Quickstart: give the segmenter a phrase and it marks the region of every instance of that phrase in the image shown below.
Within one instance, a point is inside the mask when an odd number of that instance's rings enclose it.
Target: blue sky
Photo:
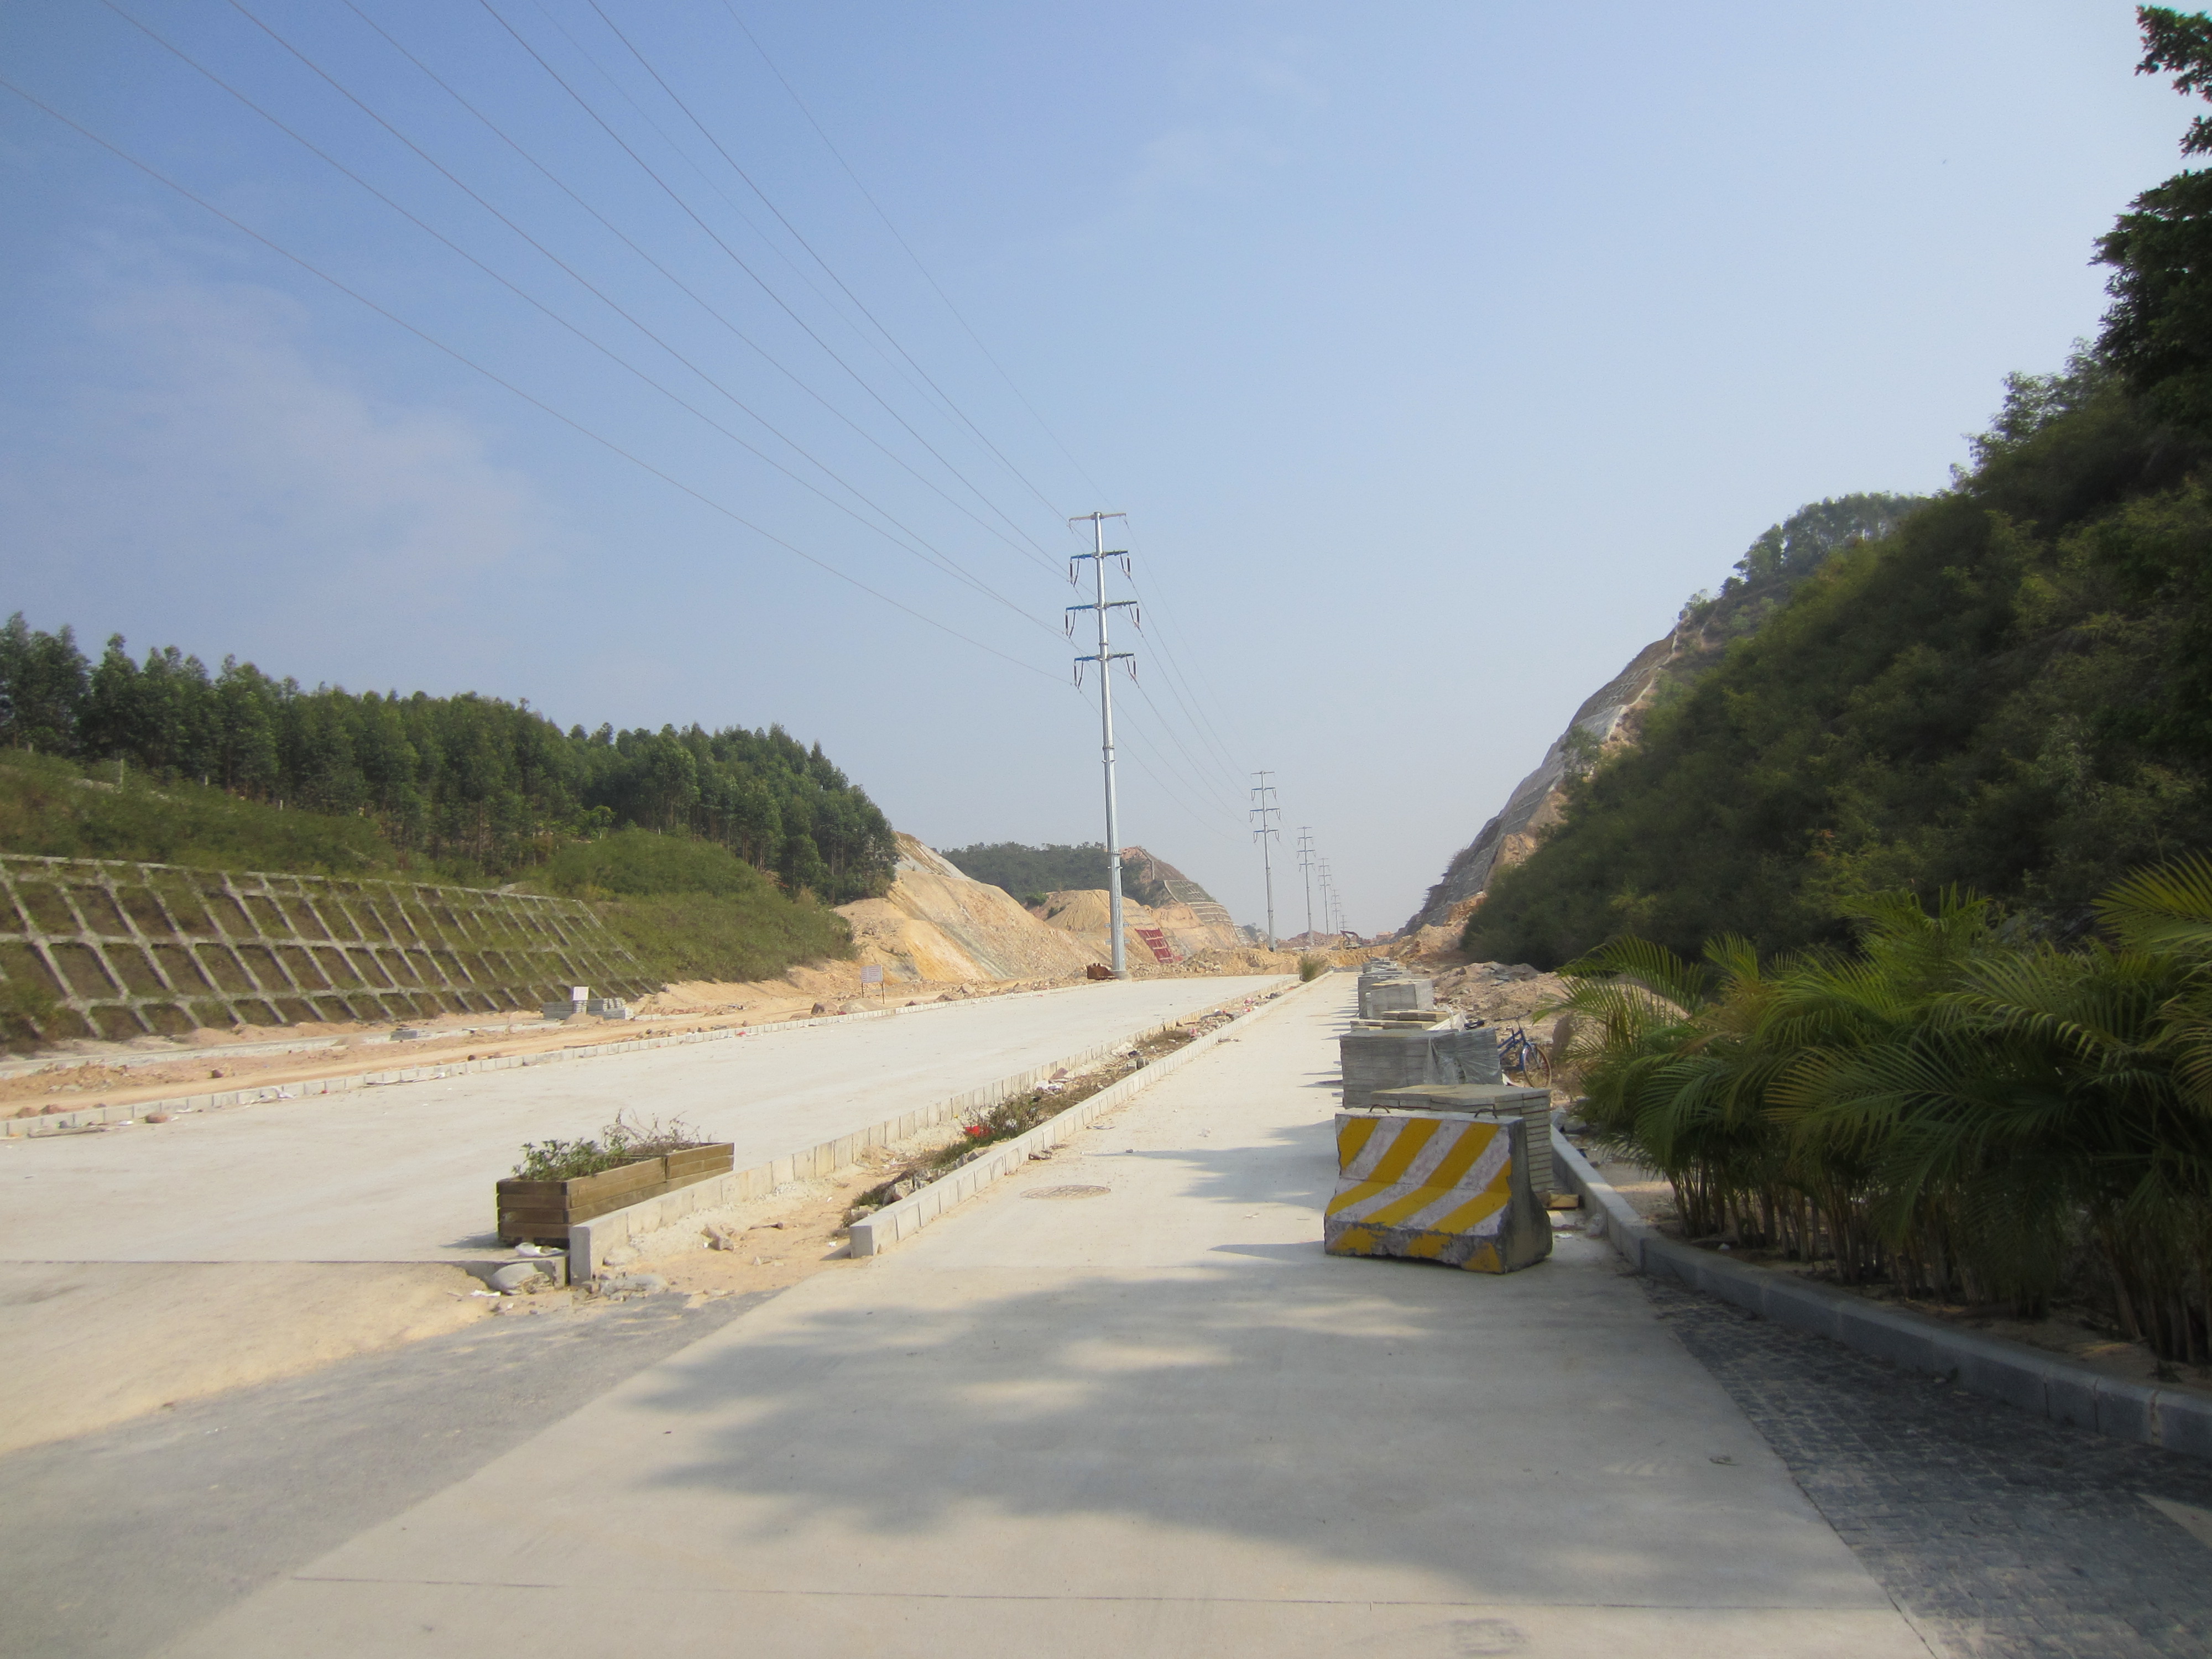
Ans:
[[[1395,927],[1589,693],[1797,504],[1849,489],[1940,489],[2014,370],[2055,368],[2104,306],[2090,244],[2133,194],[2175,170],[2188,106],[2135,65],[2132,9],[2090,0],[1852,6],[1184,3],[1079,7],[610,0],[20,0],[0,14],[0,75],[263,237],[250,236],[15,96],[1,93],[0,610],[346,685],[523,696],[563,723],[781,725],[823,745],[905,828],[938,844],[1098,836],[1096,711],[1069,687],[1065,515],[1124,508],[1146,627],[1125,714],[1124,830],[1257,920],[1261,872],[1243,820],[1249,768],[1273,771],[1288,829],[1310,823],[1357,927]],[[291,137],[127,21],[127,13],[294,131]],[[1277,881],[1281,925],[1304,925],[1295,881]]]

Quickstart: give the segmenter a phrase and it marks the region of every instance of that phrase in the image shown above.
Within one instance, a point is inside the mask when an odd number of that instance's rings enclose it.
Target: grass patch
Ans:
[[[1328,959],[1318,955],[1308,954],[1300,956],[1297,964],[1298,977],[1302,982],[1310,982],[1329,969]]]
[[[0,851],[43,856],[167,863],[210,869],[259,870],[351,877],[394,873],[404,864],[370,819],[283,810],[273,805],[239,799],[219,788],[184,782],[161,784],[111,763],[82,767],[58,758],[18,750],[0,751]]]
[[[563,848],[544,867],[532,884],[560,895],[584,899],[652,974],[665,980],[753,981],[773,978],[799,962],[852,956],[851,932],[845,920],[807,894],[790,895],[767,875],[715,843],[633,830]]]

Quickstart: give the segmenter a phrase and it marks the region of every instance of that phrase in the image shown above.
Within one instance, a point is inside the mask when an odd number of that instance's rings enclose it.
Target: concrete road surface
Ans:
[[[926,1007],[893,1018],[760,1032],[721,1042],[238,1108],[100,1133],[0,1142],[0,1261],[411,1261],[478,1254],[491,1243],[492,1182],[509,1171],[526,1140],[593,1135],[622,1109],[640,1118],[678,1116],[734,1144],[738,1168],[755,1165],[1109,1041],[1286,982],[1277,977],[1212,977],[1100,983],[1054,993]]]
[[[488,1462],[251,1594],[167,1651],[199,1659],[511,1653],[962,1659],[1559,1656],[1884,1659],[1929,1651],[1710,1375],[1683,1350],[1599,1244],[1564,1236],[1553,1261],[1507,1279],[1321,1254],[1320,1212],[1332,1181],[1333,1040],[1352,994],[1338,977],[1288,1000],[1080,1139],[890,1255],[829,1271],[739,1316]]]

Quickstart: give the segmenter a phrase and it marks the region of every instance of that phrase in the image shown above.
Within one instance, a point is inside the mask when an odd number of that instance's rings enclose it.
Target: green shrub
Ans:
[[[1302,982],[1310,982],[1328,970],[1329,964],[1325,957],[1312,953],[1300,956],[1298,962],[1298,975]]]
[[[1571,967],[1564,1054],[1587,1093],[1582,1110],[1607,1139],[1670,1180],[1686,1233],[1831,1263],[1845,1283],[1886,1279],[1909,1293],[2005,1304],[2033,1318],[2069,1288],[2098,1291],[2115,1322],[2169,1361],[2212,1359],[2212,862],[2194,858],[2120,883],[2097,906],[2110,938],[2069,949],[2016,937],[1988,901],[1947,891],[1929,912],[1912,894],[1884,894],[1860,906],[1856,949],[1792,953],[1765,961],[1741,939],[1711,941],[1699,964],[1642,939],[1619,939]]]
[[[557,1139],[524,1144],[522,1161],[513,1168],[516,1179],[562,1181],[580,1178],[687,1148],[713,1144],[713,1137],[694,1129],[678,1118],[664,1126],[656,1119],[641,1125],[631,1122],[620,1112],[615,1120],[602,1129],[599,1139]]]

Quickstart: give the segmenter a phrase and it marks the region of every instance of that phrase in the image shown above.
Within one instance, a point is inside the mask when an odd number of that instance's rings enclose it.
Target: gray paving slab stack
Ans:
[[[1339,1036],[1343,1106],[1348,1110],[1373,1105],[1376,1091],[1423,1085],[1503,1084],[1494,1028],[1442,1026],[1425,1030],[1354,1029]]]
[[[1358,1002],[1359,1018],[1372,1018],[1382,1013],[1410,1012],[1434,1007],[1433,981],[1415,977],[1400,963],[1387,959],[1371,960],[1364,965],[1359,976]]]

